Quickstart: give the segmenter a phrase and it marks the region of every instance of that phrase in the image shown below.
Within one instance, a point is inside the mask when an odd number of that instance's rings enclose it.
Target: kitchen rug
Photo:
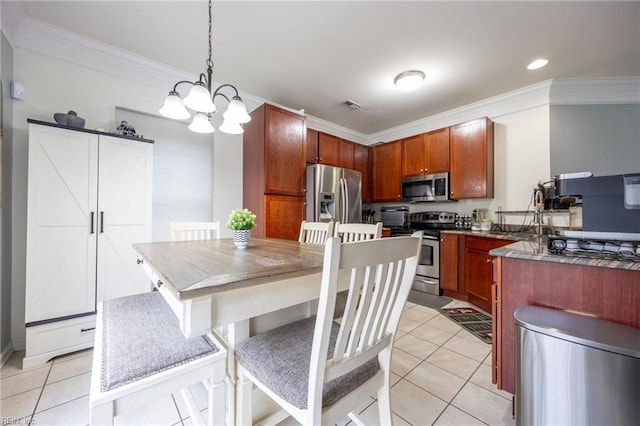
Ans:
[[[451,298],[440,296],[430,294],[414,290],[411,290],[408,297],[408,301],[414,303],[427,307],[439,310],[453,301]]]
[[[444,308],[438,309],[441,313],[467,330],[484,342],[490,344],[492,343],[492,327],[491,316],[474,308],[468,307],[463,308]]]

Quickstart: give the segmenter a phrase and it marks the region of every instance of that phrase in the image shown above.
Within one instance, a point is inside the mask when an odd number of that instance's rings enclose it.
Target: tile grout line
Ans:
[[[487,424],[471,414],[452,404],[452,402],[456,397],[469,382],[471,377],[478,371],[483,364],[484,360],[480,361],[478,365],[471,374],[468,379],[464,379],[465,382],[451,399],[451,401],[446,401],[441,398],[409,380],[406,377],[421,364],[424,362],[428,362],[428,358],[439,349],[443,348],[449,350],[443,346],[452,339],[462,330],[464,330],[459,324],[455,324],[461,329],[438,346],[438,348],[414,367],[408,371],[405,375],[400,377],[400,379],[396,384],[400,382],[400,380],[405,380],[436,398],[446,403],[445,407],[438,415],[432,424],[435,424],[437,421],[444,413],[449,406],[452,406],[457,409],[484,424]],[[438,316],[446,317],[439,312],[437,315],[431,318],[412,330],[405,334],[409,334],[419,327],[426,324]],[[476,362],[477,361],[463,354],[459,354],[455,351],[451,351],[457,354]],[[412,336],[433,344],[434,343],[413,335]],[[394,348],[406,353],[412,355],[400,348]],[[449,372],[451,374],[462,379],[462,378],[453,373]],[[441,368],[434,364],[428,363],[436,367]]]
[[[52,361],[49,367],[49,371],[48,371],[43,384],[40,389],[40,393],[39,394],[35,405],[29,419],[28,426],[32,426],[33,419],[36,413],[37,408],[40,402],[40,400],[43,394],[45,386],[50,374],[53,367],[53,363]]]

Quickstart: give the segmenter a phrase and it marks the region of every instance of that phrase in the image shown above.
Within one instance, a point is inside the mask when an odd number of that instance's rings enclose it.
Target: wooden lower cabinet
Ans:
[[[464,284],[469,302],[477,306],[487,312],[491,311],[492,298],[491,297],[491,287],[493,283],[493,266],[494,256],[489,255],[489,250],[513,243],[511,240],[503,240],[485,237],[467,236],[465,240],[464,269]]]
[[[264,213],[263,224],[265,237],[286,239],[291,240],[297,240],[299,236],[301,222],[305,219],[305,197],[299,197],[276,195],[264,195]]]
[[[494,376],[497,387],[511,393],[516,393],[515,384],[516,371],[515,360],[516,349],[514,311],[521,306],[530,305],[562,310],[594,317],[634,327],[640,328],[640,271],[627,270],[524,259],[499,257],[496,261],[495,308],[498,314],[493,342]]]
[[[460,262],[458,261],[463,258],[459,254],[460,247],[464,247],[464,236],[459,234],[441,233],[440,242],[440,285],[444,296],[453,297],[457,299],[462,299],[466,300],[465,290],[459,286],[464,282],[459,279]]]

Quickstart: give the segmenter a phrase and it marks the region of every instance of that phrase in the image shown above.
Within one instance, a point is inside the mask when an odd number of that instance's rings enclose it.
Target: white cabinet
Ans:
[[[27,325],[25,367],[40,364],[57,355],[92,346],[94,317],[97,302],[106,299],[149,291],[150,286],[143,269],[136,264],[137,257],[132,247],[132,243],[151,241],[151,213],[153,144],[148,141],[137,141],[89,131],[65,129],[29,121],[29,153],[25,320]]]

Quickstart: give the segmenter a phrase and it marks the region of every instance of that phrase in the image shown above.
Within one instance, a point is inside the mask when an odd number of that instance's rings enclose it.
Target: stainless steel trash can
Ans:
[[[524,306],[515,310],[516,332],[516,389],[515,408],[517,425],[630,425],[640,423],[640,329],[597,319],[546,308]]]

